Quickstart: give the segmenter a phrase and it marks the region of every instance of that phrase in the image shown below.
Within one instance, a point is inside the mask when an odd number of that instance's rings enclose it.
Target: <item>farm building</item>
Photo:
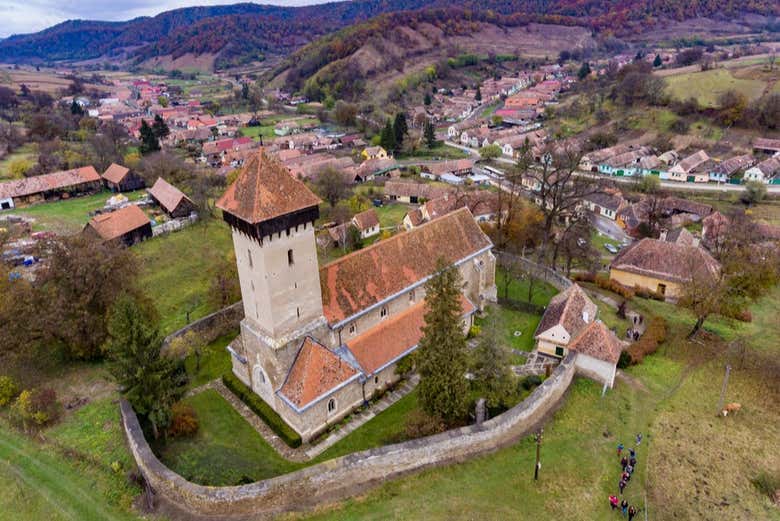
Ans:
[[[153,200],[171,217],[176,218],[189,216],[192,212],[196,211],[196,206],[185,194],[162,178],[158,178],[153,187],[148,191]]]
[[[0,184],[0,206],[2,210],[45,201],[51,199],[58,199],[95,192],[101,189],[101,178],[93,166],[88,166],[71,170],[58,172],[11,181]]]
[[[102,175],[103,182],[106,188],[114,192],[122,192],[138,190],[145,187],[145,183],[142,177],[128,168],[114,163],[112,163]]]
[[[415,204],[443,196],[453,190],[445,187],[428,184],[397,180],[399,181],[389,181],[385,183],[385,188],[384,193],[387,198],[393,201]]]
[[[424,166],[420,175],[425,178],[432,179],[438,179],[447,174],[458,176],[466,176],[472,173],[475,161],[470,159],[459,159],[456,160],[434,163]]]
[[[756,138],[753,144],[753,149],[756,151],[761,153],[772,154],[780,153],[780,139]]]
[[[715,275],[720,269],[719,263],[707,252],[700,247],[679,242],[646,238],[623,249],[610,264],[610,279],[630,288],[636,287],[668,297],[678,298],[682,295],[684,285],[691,280],[695,270],[701,270],[702,275],[710,274]]]
[[[150,220],[142,210],[136,205],[129,205],[125,207],[110,213],[101,214],[94,217],[85,225],[84,233],[93,235],[107,242],[120,242],[128,246],[152,237],[152,229]]]

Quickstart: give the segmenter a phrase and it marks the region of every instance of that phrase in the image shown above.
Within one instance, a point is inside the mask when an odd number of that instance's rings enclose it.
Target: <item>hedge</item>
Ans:
[[[242,382],[231,372],[228,372],[223,375],[222,380],[223,384],[229,389],[267,424],[286,444],[292,448],[296,448],[301,446],[302,442],[300,435],[296,432],[263,400]]]
[[[603,275],[600,275],[595,278],[595,283],[599,288],[611,291],[623,297],[625,300],[632,300],[635,294],[633,290],[624,286],[621,284]]]
[[[638,364],[642,362],[645,356],[655,353],[659,345],[663,343],[666,339],[667,331],[667,325],[664,317],[653,317],[649,322],[646,330],[639,340],[634,343],[626,350],[631,360],[632,365]]]

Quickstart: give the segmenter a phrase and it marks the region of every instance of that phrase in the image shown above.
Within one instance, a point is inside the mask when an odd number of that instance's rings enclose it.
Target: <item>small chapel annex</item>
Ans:
[[[319,215],[319,198],[275,159],[262,150],[248,160],[241,174],[216,203],[231,228],[245,315],[241,323],[241,333],[229,346],[234,374],[263,399],[307,442],[399,378],[394,372],[397,362],[417,348],[425,315],[425,282],[434,274],[439,257],[458,268],[463,282],[461,303],[464,332],[471,326],[473,314],[496,297],[495,264],[491,243],[466,207],[319,267],[313,226]]]

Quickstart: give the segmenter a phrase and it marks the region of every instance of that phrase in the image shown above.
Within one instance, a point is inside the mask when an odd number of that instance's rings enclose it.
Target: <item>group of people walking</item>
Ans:
[[[628,448],[628,454],[624,453],[624,446],[622,442],[617,445],[617,455],[620,459],[621,469],[621,473],[620,480],[618,484],[619,494],[622,497],[624,490],[629,483],[637,465],[636,452],[635,448]],[[615,495],[609,495],[609,502],[612,510],[620,509],[622,515],[630,521],[637,515],[638,511],[637,507],[633,505],[629,505],[628,501],[623,497],[622,502],[619,497]],[[638,433],[635,440],[637,449],[641,443],[642,439],[642,434]]]

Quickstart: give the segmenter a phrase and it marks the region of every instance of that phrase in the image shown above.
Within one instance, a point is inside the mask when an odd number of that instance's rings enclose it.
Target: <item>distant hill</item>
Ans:
[[[644,32],[667,23],[700,17],[718,17],[726,24],[738,13],[752,13],[754,26],[777,24],[776,18],[780,13],[780,4],[774,0],[752,0],[748,3],[729,0],[596,0],[464,0],[457,4],[444,0],[353,0],[300,7],[286,7],[244,3],[231,5],[184,8],[122,22],[82,21],[67,21],[37,33],[12,36],[0,42],[0,62],[33,63],[89,60],[103,58],[124,59],[137,62],[163,56],[177,57],[187,53],[215,55],[217,68],[253,60],[268,54],[286,54],[324,35],[386,13],[434,8],[453,13],[481,13],[499,24],[515,25],[531,21],[585,26],[598,31],[607,29],[617,34]],[[449,11],[456,4],[459,11]],[[457,18],[448,23],[458,25]]]

